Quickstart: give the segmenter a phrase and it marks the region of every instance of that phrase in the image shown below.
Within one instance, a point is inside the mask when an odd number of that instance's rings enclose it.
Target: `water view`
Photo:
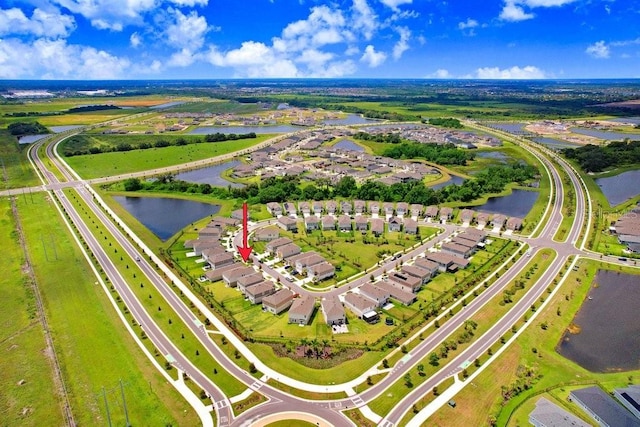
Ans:
[[[334,145],[335,148],[346,150],[359,152],[363,152],[364,148],[361,146],[350,140],[344,139]]]
[[[18,143],[21,144],[30,144],[38,141],[50,135],[51,134],[40,134],[38,135],[25,135],[19,138]]]
[[[139,197],[114,196],[114,199],[139,221],[160,239],[165,241],[191,223],[209,215],[216,214],[220,209],[219,205],[210,204],[180,199],[169,198]]]
[[[65,126],[50,126],[48,127],[52,132],[57,133],[61,133],[66,131],[81,128],[85,126],[83,125],[69,125]]]
[[[595,179],[596,184],[598,185],[611,206],[615,206],[626,201],[627,200],[640,194],[640,187],[636,186],[640,179],[640,170],[633,170],[613,176],[604,178],[599,178]]]
[[[274,126],[211,126],[199,127],[189,132],[189,134],[195,134],[202,135],[219,133],[230,134],[244,134],[248,133],[263,134],[289,133],[305,129],[302,127],[298,127],[290,125],[276,125]]]
[[[186,102],[182,101],[173,101],[175,102],[170,102],[162,104],[149,107],[151,109],[163,109],[172,107],[184,104]]]
[[[334,119],[324,120],[323,123],[327,125],[349,125],[366,124],[370,123],[377,122],[377,120],[363,117],[363,116],[356,114],[349,114],[346,118],[338,119]]]
[[[635,117],[617,118],[611,119],[608,121],[623,123],[631,123],[636,125],[640,125],[640,117]]]
[[[542,144],[550,148],[557,149],[570,148],[574,148],[580,146],[580,144],[576,144],[551,138],[545,137],[538,137],[534,138],[531,138],[532,141],[538,143]]]
[[[512,133],[522,133],[527,132],[523,129],[527,125],[524,123],[491,123],[486,125],[492,128],[501,130]]]
[[[456,175],[450,175],[450,179],[447,181],[431,186],[429,187],[435,190],[437,190],[447,186],[455,184],[456,185],[461,185],[465,180],[465,179]]]
[[[500,197],[490,198],[485,204],[471,208],[479,211],[497,214],[502,214],[511,217],[517,217],[524,218],[529,212],[531,210],[537,199],[539,194],[537,191],[531,191],[515,189],[510,195]]]
[[[500,151],[484,151],[482,152],[478,152],[476,153],[476,157],[481,158],[493,159],[497,160],[502,163],[506,163],[511,157]]]
[[[221,176],[222,172],[235,167],[242,163],[240,161],[234,160],[211,166],[190,171],[180,173],[176,175],[176,179],[188,182],[203,184],[207,183],[213,186],[225,187],[229,186],[237,188],[243,187],[245,185],[229,181]]]
[[[571,128],[572,132],[589,136],[605,140],[622,140],[628,138],[632,140],[640,140],[640,134],[636,134],[617,132],[602,131],[593,129],[577,128]]]

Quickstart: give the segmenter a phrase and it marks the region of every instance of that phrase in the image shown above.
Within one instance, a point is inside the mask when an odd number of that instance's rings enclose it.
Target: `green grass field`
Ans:
[[[130,419],[135,424],[198,423],[197,417],[190,407],[153,367],[124,328],[101,287],[95,284],[96,280],[65,227],[58,218],[58,214],[44,194],[39,194],[26,201],[19,200],[20,215],[25,227],[30,255],[35,266],[37,281],[42,293],[48,318],[66,383],[70,394],[73,413],[78,424],[93,425],[104,422],[106,414],[101,394],[102,386],[106,389],[113,422],[125,423],[117,385],[121,378],[125,386],[125,393]],[[41,392],[41,399],[49,395]]]
[[[126,152],[113,152],[91,155],[77,156],[66,158],[67,163],[83,178],[88,179],[128,173],[166,167],[217,156],[248,148],[270,138],[273,135],[261,135],[256,138],[215,143],[207,143],[140,150],[134,150]]]
[[[4,129],[0,129],[0,189],[6,189],[33,186],[41,184],[30,164],[27,157],[27,151],[28,145],[19,145],[16,138]]]

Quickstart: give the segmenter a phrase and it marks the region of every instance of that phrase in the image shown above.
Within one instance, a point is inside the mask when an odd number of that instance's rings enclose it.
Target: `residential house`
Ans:
[[[481,230],[473,229],[468,229],[456,236],[456,239],[462,239],[470,241],[477,245],[482,242],[483,242],[487,235],[487,233]]]
[[[220,228],[215,226],[209,225],[205,226],[205,227],[198,231],[198,239],[218,239],[220,238],[221,232]]]
[[[428,206],[425,210],[425,217],[433,219],[437,217],[439,210],[437,206],[430,205],[432,206]]]
[[[441,252],[428,252],[424,255],[426,259],[436,263],[439,267],[439,271],[443,272],[450,271],[456,271],[458,267],[464,268],[470,263],[467,259],[447,253]]]
[[[490,214],[484,212],[480,212],[477,216],[477,222],[479,227],[484,228],[488,223],[490,218]]]
[[[232,264],[235,262],[233,254],[230,252],[221,252],[223,253],[218,253],[212,256],[205,261],[210,265],[212,269],[216,269],[222,267]]]
[[[415,265],[405,265],[401,268],[401,272],[407,275],[415,277],[420,279],[422,285],[423,285],[429,282],[432,276],[431,271],[427,270]]]
[[[444,222],[448,221],[452,219],[453,212],[453,208],[449,207],[444,207],[440,209],[440,222]]]
[[[348,232],[352,231],[352,223],[351,218],[347,215],[341,215],[338,219],[338,229],[343,232]]]
[[[305,325],[309,323],[313,315],[315,308],[315,299],[307,294],[302,296],[294,299],[288,313],[289,317],[289,323],[294,323],[302,325]]]
[[[361,200],[355,200],[354,203],[354,210],[356,215],[361,215],[365,213],[366,213],[366,205],[365,201]]]
[[[404,292],[412,292],[414,293],[418,291],[422,285],[422,281],[418,278],[405,273],[393,271],[388,276],[389,283],[393,286],[401,288]]]
[[[417,234],[418,230],[418,225],[417,221],[410,218],[404,218],[403,222],[404,230],[407,234]]]
[[[382,219],[378,218],[374,218],[370,220],[371,226],[371,231],[376,237],[381,236],[384,232],[384,222]]]
[[[261,303],[263,298],[269,296],[275,292],[275,287],[273,282],[267,281],[263,281],[263,282],[247,287],[244,293],[252,304],[257,304]]]
[[[635,417],[640,419],[640,385],[634,385],[624,388],[619,388],[614,390],[614,395],[618,401],[620,401]]]
[[[501,214],[495,214],[492,220],[492,226],[497,229],[502,229],[506,221],[506,216]]]
[[[227,251],[219,244],[216,245],[202,250],[201,256],[205,262],[208,262],[212,257],[216,255],[225,253]]]
[[[237,285],[238,289],[242,294],[246,294],[246,289],[249,287],[264,281],[262,274],[258,272],[253,273],[248,275],[242,276],[237,279]]]
[[[202,239],[196,239],[191,242],[191,246],[195,255],[200,257],[205,251],[213,249],[219,249],[223,251],[225,250],[220,244],[219,240],[215,239],[204,238]]]
[[[222,274],[222,278],[226,285],[230,287],[236,287],[238,279],[242,277],[255,274],[259,274],[253,268],[245,266],[239,266],[239,267],[226,271]]]
[[[409,212],[409,207],[408,203],[404,202],[398,202],[396,206],[396,214],[399,216],[404,216],[408,214]]]
[[[343,201],[340,205],[340,209],[343,215],[351,215],[352,211],[352,206],[351,202],[347,201]]]
[[[352,292],[348,292],[344,298],[344,305],[349,309],[359,318],[363,318],[364,314],[375,310],[377,306],[376,302],[360,294],[357,294]]]
[[[465,225],[470,225],[473,221],[474,215],[474,211],[470,209],[463,209],[460,214],[460,219],[464,226]]]
[[[564,409],[541,396],[535,403],[536,407],[529,415],[529,423],[536,427],[589,427],[590,425]]]
[[[371,283],[364,283],[359,289],[360,294],[376,302],[377,307],[381,307],[386,304],[390,296],[390,294],[379,287]]]
[[[419,204],[411,204],[410,209],[411,216],[419,219],[421,217],[423,210],[423,205]]]
[[[393,203],[388,202],[384,202],[386,203],[383,203],[383,210],[385,215],[388,216],[393,216],[394,212],[394,207]]]
[[[216,269],[211,269],[207,270],[204,275],[208,281],[214,282],[222,280],[222,275],[226,272],[239,267],[239,264],[235,263]]]
[[[243,221],[244,217],[244,214],[243,209],[236,209],[238,210],[234,210],[231,214],[231,218],[234,219],[241,221]],[[251,212],[247,211],[247,219],[250,219],[250,213]]]
[[[616,427],[636,427],[640,426],[640,420],[634,417],[624,408],[598,386],[593,386],[581,389],[572,390],[569,395],[569,399],[579,406],[601,426]]]
[[[305,216],[306,216],[310,215],[311,211],[311,207],[309,203],[310,202],[303,201],[298,203],[298,209],[301,214]]]
[[[523,220],[520,218],[514,217],[510,217],[507,221],[506,225],[506,229],[509,230],[514,231],[518,231],[522,229],[523,224]]]
[[[473,248],[468,247],[461,244],[457,242],[451,241],[453,242],[449,242],[443,243],[441,248],[443,253],[447,253],[465,258],[469,257],[473,251]]]
[[[389,293],[390,296],[405,305],[409,305],[416,301],[416,294],[403,290],[402,288],[393,286],[390,282],[381,282],[374,285],[381,289],[385,292]]]
[[[372,201],[374,202],[370,201],[369,204],[368,211],[373,215],[377,215],[380,213],[381,207],[380,202]]]
[[[438,264],[425,258],[420,257],[415,260],[414,265],[430,272],[431,277],[433,277],[438,273],[439,269]]]
[[[304,221],[305,223],[305,227],[307,231],[311,231],[319,229],[319,225],[320,221],[318,217],[314,215],[310,215],[306,217],[305,217]]]
[[[366,232],[368,228],[368,222],[367,218],[363,215],[357,215],[354,222],[355,222],[355,230],[357,231]]]
[[[336,220],[334,216],[330,215],[326,215],[321,218],[322,223],[322,230],[326,231],[327,230],[335,230],[336,228]]]
[[[288,245],[281,246],[276,249],[276,255],[279,259],[285,260],[289,258],[302,252],[299,246],[293,243],[286,244]]]
[[[277,248],[293,243],[291,239],[285,237],[281,237],[271,241],[266,245],[266,249],[271,255],[275,255]]]
[[[284,210],[287,215],[291,216],[295,216],[297,213],[297,209],[294,203],[290,202],[285,202],[284,205]]]
[[[255,231],[253,235],[253,241],[272,241],[278,238],[280,233],[278,228],[273,226],[261,228]]]
[[[323,262],[311,266],[307,268],[308,274],[314,281],[320,281],[331,277],[335,275],[335,267],[328,262]]]
[[[340,325],[346,323],[346,317],[344,309],[338,298],[338,297],[333,296],[331,297],[327,297],[322,300],[321,306],[323,314],[325,321],[328,325]]]
[[[266,205],[268,211],[272,216],[277,217],[282,215],[283,211],[282,207],[279,203],[273,202],[271,202]]]
[[[399,218],[394,216],[394,217],[389,218],[388,223],[388,228],[390,232],[397,232],[401,231],[402,225],[402,220]]]
[[[327,201],[325,205],[326,209],[326,212],[331,215],[335,215],[337,212],[337,202],[335,201]]]
[[[291,306],[293,302],[293,297],[294,293],[284,287],[273,294],[265,297],[262,300],[262,304],[264,309],[269,312],[274,314],[278,314],[282,312]]]
[[[277,225],[286,231],[297,231],[297,221],[293,218],[285,216],[283,216],[277,219]]]
[[[323,212],[323,203],[320,201],[314,201],[313,204],[313,211],[316,216],[320,216]]]
[[[295,269],[298,274],[304,274],[311,267],[326,261],[322,256],[316,253],[309,253],[308,256],[297,259],[295,263]]]

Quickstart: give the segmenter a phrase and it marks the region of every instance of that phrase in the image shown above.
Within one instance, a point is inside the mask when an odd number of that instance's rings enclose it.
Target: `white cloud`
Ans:
[[[507,0],[501,12],[499,17],[503,20],[512,22],[516,22],[525,20],[532,19],[535,15],[525,12],[522,7],[518,5],[512,0]]]
[[[31,18],[28,18],[20,8],[12,8],[10,9],[0,9],[0,36],[4,35],[21,34],[28,34],[40,37],[66,37],[76,28],[75,21],[72,16],[61,14],[58,9],[52,8],[48,11],[38,8],[34,9]]]
[[[413,0],[381,0],[379,1],[393,10],[398,10],[398,6],[406,4],[411,4]]]
[[[328,62],[334,58],[334,56],[332,53],[320,51],[316,49],[309,49],[302,52],[300,56],[296,58],[296,62],[304,63],[305,64],[316,67],[320,66],[324,66],[325,63]]]
[[[196,60],[194,53],[189,48],[184,48],[174,53],[170,56],[168,63],[169,66],[186,67],[192,65]]]
[[[205,33],[208,31],[207,21],[203,16],[199,16],[197,12],[193,11],[188,15],[183,14],[180,10],[171,8],[166,11],[173,16],[175,20],[173,24],[168,25],[165,32],[168,45],[182,49],[187,49],[191,50],[198,49],[203,46]]]
[[[59,40],[39,39],[32,43],[28,44],[16,39],[0,39],[0,78],[21,78],[56,79],[113,79],[125,77],[131,64],[128,59],[114,56],[104,51],[90,47],[78,45],[68,45],[65,40]]]
[[[586,53],[595,58],[602,59],[609,58],[610,54],[610,49],[608,45],[602,40],[587,47],[585,51]]]
[[[469,18],[466,19],[468,20],[461,22],[458,23],[458,29],[463,30],[468,29],[472,29],[478,27],[479,23],[476,20]]]
[[[501,69],[497,67],[490,67],[480,68],[476,70],[476,77],[480,79],[544,79],[546,76],[544,71],[534,66],[529,65],[522,68],[516,66],[506,69]]]
[[[137,32],[135,32],[131,34],[130,39],[130,45],[135,48],[139,47],[142,43],[142,40],[140,36]]]
[[[572,3],[577,0],[520,0],[521,3],[531,8],[542,7],[557,7]]]
[[[375,68],[381,65],[386,59],[386,54],[383,52],[376,52],[373,45],[368,45],[365,49],[364,53],[359,61],[367,63],[370,68]]]
[[[435,72],[430,74],[425,77],[429,78],[446,79],[447,79],[452,77],[448,70],[444,69],[437,69]]]
[[[224,67],[228,66],[236,68],[238,72],[238,76],[251,77],[298,77],[299,73],[296,66],[290,59],[280,56],[278,52],[260,42],[249,41],[242,43],[240,48],[231,50],[223,54],[213,45],[204,57],[213,65]]]
[[[353,22],[352,27],[355,29],[360,31],[364,36],[366,40],[370,40],[378,27],[377,17],[367,2],[367,0],[353,0],[353,4],[352,8],[353,12]]]
[[[397,27],[396,30],[399,34],[400,38],[396,43],[393,48],[392,56],[395,60],[399,60],[404,52],[410,48],[408,42],[411,36],[411,31],[406,27]]]

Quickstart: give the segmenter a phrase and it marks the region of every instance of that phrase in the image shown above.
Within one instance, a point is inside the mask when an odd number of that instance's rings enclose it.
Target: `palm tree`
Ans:
[[[328,345],[328,341],[327,339],[323,339],[322,341],[323,347],[323,353],[325,357],[327,356],[327,352],[326,349]]]

